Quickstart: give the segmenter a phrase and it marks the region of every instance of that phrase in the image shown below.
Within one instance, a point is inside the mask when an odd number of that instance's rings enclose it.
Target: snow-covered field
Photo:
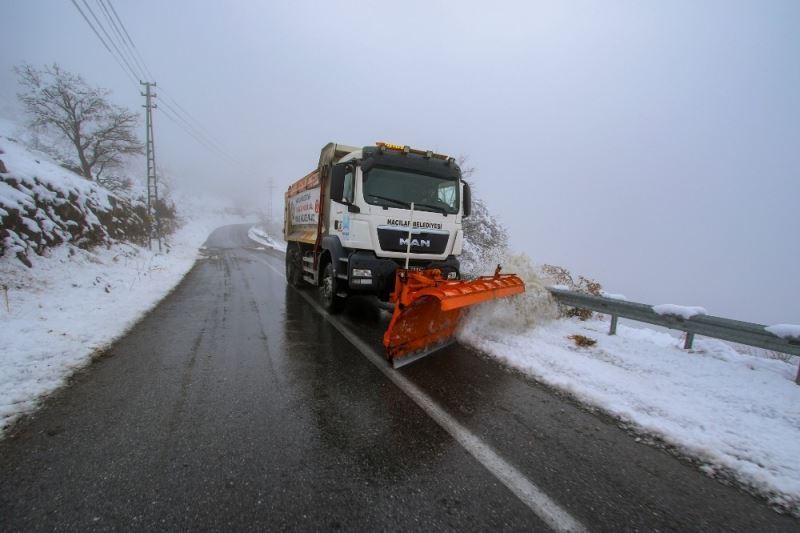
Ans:
[[[697,337],[693,351],[682,350],[682,338],[644,327],[618,326],[616,337],[607,335],[609,323],[603,320],[553,319],[555,312],[544,290],[531,275],[525,275],[529,292],[512,300],[490,302],[471,312],[460,329],[459,340],[495,357],[504,363],[542,382],[566,392],[581,402],[600,409],[630,424],[637,433],[651,435],[704,463],[703,469],[707,474],[733,477],[779,506],[800,516],[800,387],[794,383],[798,357],[789,362],[739,353],[728,344],[719,340]],[[597,342],[593,346],[579,347],[572,336],[584,336]]]

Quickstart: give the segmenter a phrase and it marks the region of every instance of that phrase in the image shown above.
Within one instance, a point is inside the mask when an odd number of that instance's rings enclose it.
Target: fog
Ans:
[[[267,207],[269,177],[275,180],[274,206],[279,213],[284,187],[314,167],[321,147],[330,141],[361,146],[383,140],[470,157],[476,192],[510,231],[512,246],[537,262],[563,265],[637,301],[705,306],[711,314],[767,323],[800,322],[798,262],[800,258],[800,99],[800,3],[795,1],[745,2],[289,2],[115,1],[114,5],[159,86],[202,124],[227,157],[200,144],[157,110],[155,118],[157,161],[175,187],[228,194]],[[6,2],[0,39],[0,115],[21,120],[13,66],[25,62],[38,66],[55,62],[95,84],[111,89],[115,103],[138,109],[143,102],[139,90],[101,44],[70,1]]]

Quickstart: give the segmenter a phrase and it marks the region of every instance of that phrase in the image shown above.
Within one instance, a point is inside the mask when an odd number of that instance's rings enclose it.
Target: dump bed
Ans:
[[[313,245],[316,241],[319,217],[320,187],[320,178],[318,170],[314,170],[290,186],[285,195],[284,237],[286,241],[298,241]]]
[[[312,245],[316,243],[321,207],[320,203],[326,201],[321,194],[323,179],[327,174],[329,167],[346,155],[360,149],[355,147],[333,143],[329,143],[322,148],[317,169],[304,176],[289,187],[285,195],[284,237],[287,242],[300,242]]]

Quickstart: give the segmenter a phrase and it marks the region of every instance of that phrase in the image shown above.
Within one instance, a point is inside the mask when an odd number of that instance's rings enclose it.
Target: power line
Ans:
[[[169,108],[174,118],[181,122],[194,133],[193,137],[202,139],[206,147],[216,151],[228,159],[234,160],[223,148],[221,144],[215,140],[213,135],[206,130],[199,121],[176,100],[162,84],[161,91],[167,98],[161,100],[163,105]],[[120,41],[123,46],[132,56],[141,55],[124,23],[110,0],[96,0],[107,13],[112,13],[118,22],[118,26],[112,19],[111,23],[120,37]],[[143,57],[140,62],[140,67],[143,72],[151,73]],[[125,35],[128,42],[121,37],[120,28]],[[111,10],[106,9],[106,3]]]
[[[162,99],[161,103],[171,111],[173,115],[174,115],[199,138],[205,141],[205,145],[213,150],[214,150],[227,159],[233,160],[233,158],[217,143],[210,136],[205,134],[202,130],[191,123],[174,107],[170,103],[169,101]]]
[[[171,121],[189,135],[200,144],[211,151],[215,148],[202,138],[200,137],[190,129],[185,126],[174,112],[175,111],[167,111],[168,107],[166,105],[159,108],[162,113]]]
[[[188,133],[192,133],[193,137],[198,140],[201,141],[204,146],[217,153],[224,158],[230,161],[234,161],[234,158],[231,156],[212,140],[205,136],[199,131],[186,122],[186,120],[179,114],[175,110],[169,103],[162,99],[162,104],[180,121],[179,125]]]
[[[103,0],[97,0],[97,4],[98,4],[111,27],[121,50],[127,53],[127,57],[130,61],[130,64],[136,67],[136,71],[140,80],[145,78],[144,74],[144,70],[139,63],[137,59],[128,45],[123,35],[113,18],[109,10],[106,6]]]
[[[197,119],[193,117],[191,113],[184,108],[177,100],[173,98],[169,92],[162,89],[162,91],[165,95],[177,108],[183,112],[184,116],[188,117],[194,124],[200,132],[204,133],[207,137],[211,138],[212,136],[203,126]]]
[[[119,16],[116,11],[111,0],[106,0],[113,13],[129,42],[131,46],[135,48],[135,45],[133,41]]]
[[[134,78],[138,78],[139,77],[136,72],[131,66],[128,62],[124,55],[120,51],[115,42],[110,36],[101,22],[89,5],[87,0],[83,0],[84,5],[92,16],[97,24],[103,32],[107,38],[119,55],[119,56],[125,64],[129,71],[133,74]]]
[[[86,0],[82,0],[85,7],[106,38],[104,39],[75,0],[70,0],[104,46],[132,81],[137,84],[137,78],[144,78],[140,74],[148,74],[150,79],[154,78],[151,72],[111,0],[96,0],[103,12],[108,23],[112,28],[110,32],[88,4]],[[201,123],[161,86],[161,91],[166,94],[169,101],[162,99],[162,103],[164,107],[160,108],[164,115],[204,147],[217,153],[231,162],[237,162],[208,131],[203,127]],[[107,44],[106,40],[110,43],[113,49]],[[131,64],[135,64],[137,68],[133,68]]]
[[[166,105],[158,108],[167,118],[189,135],[200,144],[206,148],[213,151],[216,148],[200,137],[195,134],[192,130],[187,128],[173,112],[168,111]],[[164,103],[162,100],[162,104]]]
[[[141,63],[145,71],[152,80],[154,77],[148,68],[145,61],[132,39],[124,24],[118,14],[111,0],[106,0],[107,3],[119,24],[121,28],[128,40],[131,46],[141,60]]]
[[[128,32],[110,0],[97,0],[107,15],[114,29],[119,37],[119,41],[124,49],[125,49],[144,77],[148,79],[155,79],[150,71],[146,63],[133,42]]]
[[[174,111],[167,111],[171,108],[167,105],[162,105],[157,108],[165,117],[191,137],[199,144],[210,151],[218,153],[231,164],[238,166],[239,162],[234,158],[208,142],[184,125],[182,121],[175,115]],[[161,100],[161,104],[165,104],[165,100]]]
[[[71,0],[72,3],[78,11],[100,41],[108,52],[115,60],[135,85],[138,81],[126,70],[124,66],[111,49],[102,37],[77,3],[76,0]]]

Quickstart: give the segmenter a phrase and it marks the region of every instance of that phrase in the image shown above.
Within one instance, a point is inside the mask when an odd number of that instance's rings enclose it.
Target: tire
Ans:
[[[293,287],[298,287],[301,285],[302,277],[302,266],[299,246],[295,245],[290,245],[286,254],[286,278],[289,285]]]
[[[319,292],[321,302],[324,308],[329,312],[333,314],[338,313],[344,308],[345,299],[336,295],[337,287],[337,281],[332,262],[327,262],[324,268],[323,275],[320,281]]]

